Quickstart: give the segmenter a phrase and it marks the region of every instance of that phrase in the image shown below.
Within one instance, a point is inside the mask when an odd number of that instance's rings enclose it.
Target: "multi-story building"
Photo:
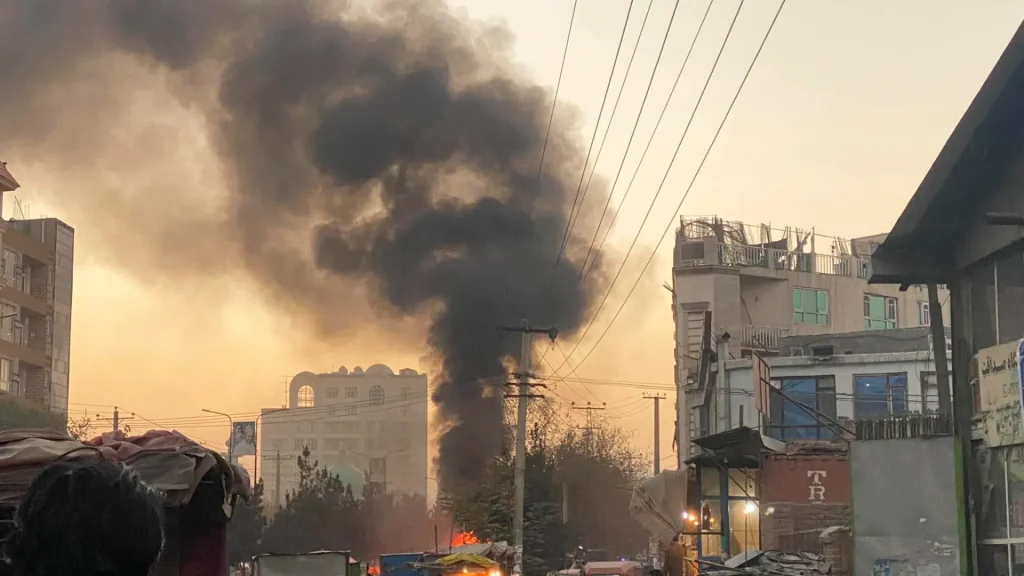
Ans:
[[[68,405],[74,246],[74,229],[55,218],[31,219],[4,219],[0,211],[0,392],[16,395],[39,403],[54,413],[66,414]],[[0,163],[0,207],[5,192],[11,192],[20,187],[4,163]]]
[[[260,468],[268,499],[272,501],[275,494],[286,494],[298,485],[298,471],[295,465],[296,458],[306,447],[319,463],[341,473],[353,470],[363,473],[368,481],[383,484],[389,492],[427,495],[428,465],[428,391],[426,375],[411,369],[403,369],[396,373],[384,364],[375,364],[364,370],[357,366],[350,372],[344,367],[327,374],[299,373],[290,383],[288,408],[263,410],[260,446],[262,460]],[[279,480],[276,468],[268,460],[279,458],[282,463]]]
[[[868,285],[871,274],[871,254],[885,235],[846,240],[818,235],[813,230],[777,229],[764,225],[753,226],[712,217],[682,219],[677,233],[673,266],[673,312],[675,320],[677,384],[692,385],[696,378],[706,312],[711,312],[712,336],[730,333],[736,358],[749,357],[754,350],[766,355],[778,355],[780,337],[788,335],[808,335],[927,326],[931,323],[926,287],[913,285],[902,291],[898,286]],[[940,287],[940,301],[949,297],[944,287]],[[948,326],[948,306],[943,313]]]

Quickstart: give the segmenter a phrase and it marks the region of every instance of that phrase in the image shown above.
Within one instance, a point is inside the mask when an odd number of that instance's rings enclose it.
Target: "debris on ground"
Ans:
[[[828,575],[832,574],[832,563],[826,560],[823,555],[807,552],[799,552],[791,553],[776,551],[747,551],[731,558],[722,564],[701,560],[697,560],[701,565],[701,574],[709,576],[730,576],[739,575],[762,576],[807,576]]]

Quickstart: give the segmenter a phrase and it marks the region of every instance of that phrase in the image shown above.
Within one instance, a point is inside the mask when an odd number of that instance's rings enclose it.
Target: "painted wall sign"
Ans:
[[[763,502],[772,503],[788,502],[790,503],[847,504],[851,503],[850,470],[848,459],[842,456],[830,455],[781,455],[765,457],[762,462],[761,481],[761,497]]]
[[[978,353],[978,364],[980,403],[979,410],[981,415],[985,444],[991,447],[1015,445],[1024,443],[1024,397],[1019,360],[1024,340],[1020,340],[984,349]]]

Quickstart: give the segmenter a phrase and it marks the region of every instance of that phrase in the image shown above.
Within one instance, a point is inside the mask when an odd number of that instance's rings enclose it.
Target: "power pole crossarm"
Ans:
[[[558,332],[557,328],[540,329],[531,326],[527,320],[523,320],[522,327],[500,327],[501,331],[521,333],[522,337],[521,342],[521,353],[518,368],[518,387],[517,429],[515,452],[515,485],[514,536],[515,558],[512,574],[516,576],[522,576],[524,511],[525,495],[526,445],[527,411],[529,398],[537,396],[529,393],[530,387],[532,338],[533,334],[544,333],[554,342]]]

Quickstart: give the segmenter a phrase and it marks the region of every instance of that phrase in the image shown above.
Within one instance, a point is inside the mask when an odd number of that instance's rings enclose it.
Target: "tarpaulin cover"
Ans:
[[[480,566],[485,568],[489,568],[497,566],[495,562],[483,556],[475,554],[459,553],[446,556],[438,560],[437,564],[444,566],[451,566],[457,564],[465,563]]]
[[[687,472],[669,470],[647,479],[634,489],[629,508],[632,516],[650,532],[666,544],[683,531],[682,516],[686,506]]]
[[[180,506],[188,503],[202,479],[206,478],[223,483],[225,496],[225,514],[230,517],[231,503],[235,494],[246,499],[249,495],[249,478],[244,469],[228,464],[220,454],[205,448],[176,431],[151,431],[139,436],[128,437],[121,433],[108,433],[85,442],[72,439],[61,433],[50,430],[11,430],[0,432],[0,505],[17,505],[35,475],[48,464],[61,457],[72,458],[87,457],[98,452],[111,461],[122,462],[136,471],[143,480],[160,492],[166,506]]]

